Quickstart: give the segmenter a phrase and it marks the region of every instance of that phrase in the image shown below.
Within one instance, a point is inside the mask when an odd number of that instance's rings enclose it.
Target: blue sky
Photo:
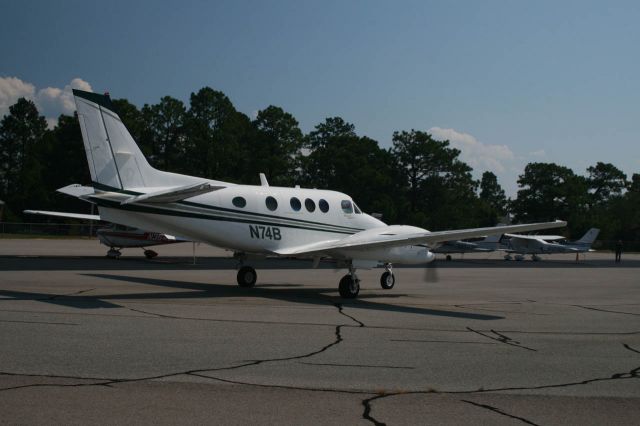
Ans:
[[[450,139],[479,175],[485,170],[494,171],[509,194],[515,194],[517,176],[528,161],[549,161],[565,165],[580,173],[598,161],[611,162],[629,174],[640,172],[640,142],[637,131],[640,120],[640,2],[540,1],[503,1],[417,1],[413,2],[341,1],[202,2],[111,1],[107,4],[78,1],[42,2],[27,1],[3,3],[0,54],[0,115],[20,93],[34,98],[47,116],[53,118],[70,107],[64,88],[72,84],[126,98],[139,106],[170,95],[188,102],[190,93],[208,85],[227,94],[239,110],[251,115],[273,103],[296,116],[304,132],[330,116],[340,116],[356,125],[357,133],[377,139],[382,147],[389,147],[393,130],[429,130],[437,137]]]

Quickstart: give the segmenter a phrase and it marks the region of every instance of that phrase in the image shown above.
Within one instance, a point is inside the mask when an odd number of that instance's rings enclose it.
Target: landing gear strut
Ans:
[[[349,267],[349,273],[342,278],[339,283],[339,292],[341,297],[346,298],[356,298],[359,292],[360,287],[359,284],[360,281],[355,274],[355,270],[351,264]]]
[[[389,263],[388,263],[384,265],[386,271],[381,275],[380,282],[382,288],[387,290],[393,288],[395,283],[395,278],[393,274],[392,267],[393,266]]]

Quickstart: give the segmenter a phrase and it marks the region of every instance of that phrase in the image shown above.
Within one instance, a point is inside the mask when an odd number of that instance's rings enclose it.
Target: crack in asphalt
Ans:
[[[344,340],[341,333],[342,327],[355,327],[353,326],[344,324],[335,326],[335,340],[319,349],[305,354],[295,356],[254,360],[239,365],[209,369],[201,369],[191,370],[184,372],[173,373],[157,376],[134,379],[92,379],[95,380],[104,380],[100,383],[62,384],[34,384],[5,388],[0,388],[1,391],[30,387],[51,386],[71,387],[78,386],[88,386],[109,385],[113,384],[166,378],[179,375],[212,372],[233,370],[265,363],[287,361],[308,358],[326,351],[331,348],[339,344]],[[169,315],[147,312],[132,308],[126,308],[132,311],[162,318],[179,319],[184,319],[179,317]],[[343,312],[343,308],[341,304],[334,304],[340,314],[349,318],[360,325],[357,327],[364,327],[364,324],[353,317]],[[85,378],[69,376],[65,377],[61,376],[41,376],[39,377],[60,378],[82,380],[93,380]],[[20,374],[4,373],[0,372],[0,375],[18,375]],[[37,376],[35,375],[22,375],[25,376]]]
[[[9,323],[35,324],[46,325],[61,325],[76,326],[80,324],[76,323],[56,322],[37,321],[17,320],[8,320],[0,319],[0,322]]]
[[[525,418],[510,414],[502,410],[492,406],[485,404],[477,403],[472,401],[466,400],[460,400],[463,402],[479,407],[490,410],[491,411],[510,418],[521,421],[527,424],[535,426],[539,426],[538,424],[526,419]]]
[[[92,289],[87,289],[81,290],[67,294],[52,295],[45,299],[41,299],[44,300],[56,300],[57,298],[64,297],[68,297],[75,296],[91,291],[96,289],[94,288],[90,288]]]
[[[377,365],[355,364],[351,364],[329,363],[320,363],[304,362],[300,362],[300,364],[308,365],[325,366],[345,367],[368,368],[391,369],[403,369],[412,370],[416,367],[402,366]]]
[[[625,315],[640,316],[640,313],[636,313],[620,311],[609,310],[605,309],[592,307],[588,306],[578,305],[572,305],[570,306],[578,307],[583,309],[596,311],[608,313],[625,314]]]
[[[208,375],[203,373],[222,370],[220,369],[200,369],[141,378],[123,379],[88,378],[83,377],[25,374],[0,372],[0,375],[35,377],[60,378],[83,380],[104,380],[98,383],[48,384],[41,383],[3,388],[0,391],[4,391],[30,387],[67,387],[100,386],[110,387],[115,384],[137,382],[162,379],[182,375],[188,375],[232,384],[261,387],[318,392],[328,392],[349,394],[372,395],[373,392],[361,390],[347,389],[314,388],[269,384],[250,383],[230,380]],[[514,390],[536,390],[584,385],[602,381],[620,380],[625,379],[640,378],[640,365],[626,373],[616,373],[608,377],[601,377],[580,381],[547,385],[497,388],[453,391],[439,391],[431,389],[421,391],[383,392],[361,401],[363,408],[362,418],[376,425],[385,425],[385,423],[378,420],[372,415],[372,403],[377,400],[389,397],[405,395],[451,394],[476,394]],[[640,355],[640,351],[625,343],[622,347]],[[317,351],[310,354],[290,358],[308,357],[319,352]],[[274,359],[272,360],[261,360],[261,362],[278,361],[283,359]],[[326,348],[336,344],[335,342],[325,347]],[[253,362],[246,365],[254,365]]]
[[[354,317],[344,312],[344,306],[340,303],[334,303],[333,305],[337,308],[340,314],[348,318],[349,318],[358,324],[358,327],[365,327],[365,324]]]
[[[498,332],[494,330],[490,330],[496,337],[489,335],[477,330],[475,330],[469,327],[465,327],[470,331],[492,340],[494,340],[507,345],[516,347],[524,349],[531,351],[537,352],[537,350],[523,345],[518,341],[512,339],[505,335]]]
[[[604,377],[584,380],[583,381],[558,384],[523,387],[513,387],[493,388],[487,389],[481,388],[476,390],[464,391],[439,391],[432,389],[421,391],[392,392],[380,394],[362,401],[364,409],[362,417],[376,425],[385,425],[385,423],[379,421],[371,415],[372,407],[371,405],[373,401],[389,397],[404,395],[423,395],[435,393],[440,394],[478,394],[490,392],[548,389],[590,384],[596,382],[625,379],[640,378],[640,365],[626,373],[616,373],[608,377]],[[640,351],[631,347],[626,343],[622,346],[628,350],[640,354]],[[527,419],[519,419],[525,421]]]

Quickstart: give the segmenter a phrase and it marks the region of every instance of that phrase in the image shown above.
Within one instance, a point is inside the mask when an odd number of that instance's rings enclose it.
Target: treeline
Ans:
[[[383,149],[376,140],[356,134],[355,126],[338,117],[327,118],[305,135],[293,115],[276,106],[270,106],[258,112],[253,120],[236,109],[224,93],[205,87],[190,95],[189,105],[166,95],[158,103],[138,108],[125,99],[113,100],[116,109],[152,165],[159,169],[238,183],[259,184],[258,172],[264,172],[272,185],[334,189],[351,195],[364,211],[382,213],[386,223],[412,224],[434,230],[494,225],[508,213],[517,221],[569,220],[568,237],[576,238],[592,226],[602,228],[601,240],[640,241],[640,174],[634,174],[630,179],[614,165],[600,162],[588,168],[585,176],[576,174],[571,169],[552,163],[529,163],[519,177],[517,199],[509,200],[492,172],[486,170],[479,181],[472,178],[472,167],[460,160],[460,151],[420,130],[394,131],[391,148]],[[87,211],[87,205],[56,193],[56,189],[71,183],[91,183],[77,117],[61,115],[55,128],[50,130],[32,102],[21,98],[0,122],[0,199],[6,201],[4,221],[24,221],[21,211],[28,208]]]

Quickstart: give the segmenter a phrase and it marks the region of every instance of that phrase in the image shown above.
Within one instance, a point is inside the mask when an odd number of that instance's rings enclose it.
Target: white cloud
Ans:
[[[511,162],[515,159],[515,155],[507,145],[497,145],[485,144],[479,141],[473,136],[467,133],[463,133],[449,128],[432,127],[428,131],[436,140],[449,140],[452,147],[459,149],[461,152],[460,159],[467,163],[477,172],[488,170],[497,173],[503,173]]]
[[[47,87],[36,91],[36,87],[32,84],[21,80],[15,77],[0,77],[0,117],[4,116],[9,111],[9,107],[12,105],[21,97],[31,100],[35,103],[41,114],[45,116],[50,129],[57,124],[58,115],[63,114],[71,115],[75,110],[75,105],[72,94],[72,89],[79,89],[87,91],[92,91],[91,85],[80,78],[75,78],[63,88],[51,87]]]
[[[15,77],[0,77],[0,117],[2,117],[9,112],[9,108],[20,98],[22,97],[33,100],[35,93],[35,85],[23,81]]]

